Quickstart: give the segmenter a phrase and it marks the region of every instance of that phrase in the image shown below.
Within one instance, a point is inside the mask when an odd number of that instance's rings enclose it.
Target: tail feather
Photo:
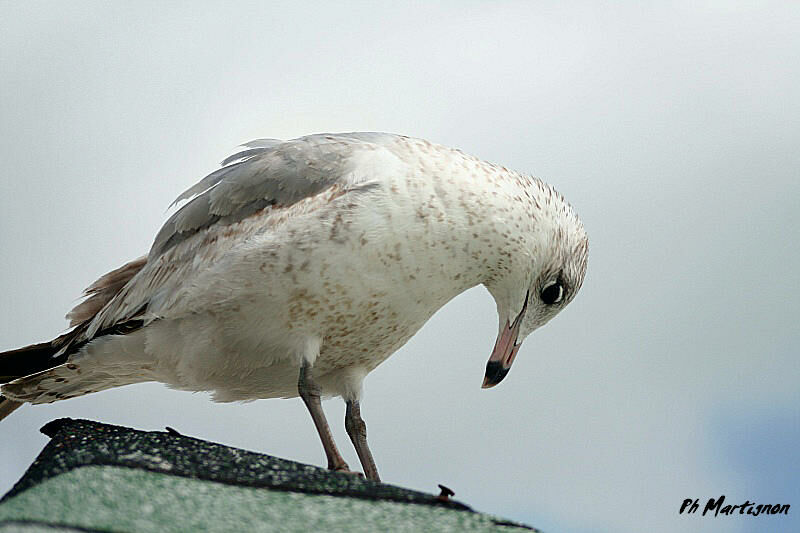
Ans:
[[[55,342],[44,342],[0,353],[0,383],[4,383],[48,369],[63,363],[66,357],[54,357],[59,348],[54,346]]]
[[[139,317],[128,318],[96,332],[90,336],[86,334],[93,317],[120,293],[122,289],[145,265],[147,261],[146,256],[130,262],[100,278],[85,291],[86,300],[74,308],[67,316],[73,329],[49,342],[40,343],[0,353],[0,421],[27,401],[34,403],[50,402],[118,385],[143,381],[139,373],[131,376],[124,375],[118,380],[101,379],[96,376],[86,379],[69,382],[67,377],[62,376],[66,371],[81,373],[76,364],[66,365],[68,358],[93,339],[106,335],[124,335],[142,328],[146,323]],[[43,383],[48,383],[49,389],[39,387]]]
[[[19,402],[0,396],[0,422],[9,415],[15,410],[22,405],[22,402]]]
[[[19,378],[40,372],[58,365],[60,357],[53,357],[58,351],[53,342],[46,342],[28,346],[21,348],[0,353],[0,384],[9,382]],[[0,421],[5,418],[24,403],[0,395]]]

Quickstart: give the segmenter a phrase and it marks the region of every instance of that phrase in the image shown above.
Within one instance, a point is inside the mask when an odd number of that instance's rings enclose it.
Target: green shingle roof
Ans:
[[[468,506],[452,500],[444,501],[435,496],[287,460],[237,449],[177,434],[173,432],[148,432],[83,420],[57,419],[41,429],[51,440],[18,483],[0,501],[0,532],[67,531],[152,532],[191,531],[418,531],[508,531],[532,528],[472,511]]]

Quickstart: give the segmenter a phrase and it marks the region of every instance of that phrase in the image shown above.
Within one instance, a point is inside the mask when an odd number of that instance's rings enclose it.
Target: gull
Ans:
[[[364,377],[407,342],[439,308],[467,289],[483,284],[494,299],[499,318],[497,338],[486,366],[482,387],[494,387],[506,377],[524,339],[572,301],[584,281],[589,243],[582,223],[561,194],[543,181],[424,140],[386,133],[313,134],[292,140],[261,139],[245,144],[216,170],[180,195],[172,205],[186,201],[161,227],[148,254],[106,274],[86,289],[84,300],[67,314],[71,329],[51,341],[0,353],[0,420],[25,403],[48,403],[130,384],[156,380],[178,390],[210,392],[215,402],[301,397],[320,437],[330,470],[350,472],[336,445],[321,405],[321,397],[341,397],[346,403],[345,426],[367,479],[380,481],[359,409]]]

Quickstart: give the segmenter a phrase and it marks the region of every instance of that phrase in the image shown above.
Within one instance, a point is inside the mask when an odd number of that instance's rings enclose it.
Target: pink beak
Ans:
[[[528,300],[528,294],[526,294],[525,302],[522,309],[511,325],[507,323],[498,336],[493,350],[486,367],[486,371],[483,383],[481,388],[490,388],[496,385],[502,381],[508,373],[516,355],[521,345],[517,344],[520,325],[527,308]]]

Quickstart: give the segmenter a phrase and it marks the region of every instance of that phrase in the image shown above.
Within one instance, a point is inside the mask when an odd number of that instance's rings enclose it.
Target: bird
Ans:
[[[470,288],[483,284],[496,302],[498,334],[484,372],[482,388],[494,387],[506,377],[524,339],[559,313],[579,292],[587,270],[588,238],[582,222],[563,196],[542,180],[429,141],[392,133],[316,133],[286,141],[264,137],[244,144],[216,170],[182,193],[170,207],[179,206],[158,232],[148,253],[100,277],[84,291],[84,299],[67,314],[70,329],[52,340],[0,353],[0,421],[25,403],[49,403],[129,384],[156,381],[178,390],[209,392],[215,402],[300,397],[306,406],[321,441],[329,470],[353,473],[336,446],[320,398],[341,397],[346,404],[345,427],[367,480],[381,481],[368,441],[360,407],[365,376],[407,342],[443,305]]]

